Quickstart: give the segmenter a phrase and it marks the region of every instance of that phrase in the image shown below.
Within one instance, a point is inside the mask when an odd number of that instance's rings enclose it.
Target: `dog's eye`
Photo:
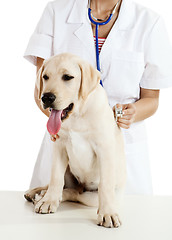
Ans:
[[[44,80],[48,80],[49,78],[46,74],[43,76]]]
[[[65,74],[62,76],[62,78],[64,81],[68,81],[74,78],[75,77]]]

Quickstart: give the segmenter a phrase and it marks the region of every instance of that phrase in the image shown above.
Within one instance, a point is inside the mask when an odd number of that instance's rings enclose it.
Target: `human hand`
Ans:
[[[117,121],[117,125],[122,128],[127,129],[129,129],[132,123],[134,122],[136,113],[136,108],[134,104],[132,103],[128,104],[116,104],[116,107],[119,108],[121,107],[123,111],[122,110],[123,114],[121,118],[120,116]],[[115,105],[113,108],[115,118],[116,118],[115,113]]]
[[[58,139],[60,138],[58,134],[54,135],[51,135],[51,140],[54,142]]]

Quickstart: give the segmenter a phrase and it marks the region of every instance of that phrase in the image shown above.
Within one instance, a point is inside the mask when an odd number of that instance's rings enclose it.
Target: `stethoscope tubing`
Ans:
[[[99,51],[98,38],[98,30],[100,25],[105,25],[110,22],[110,21],[112,18],[113,14],[110,14],[107,20],[103,22],[100,22],[100,23],[93,20],[92,16],[91,15],[91,9],[89,6],[88,11],[89,20],[95,25],[96,28],[95,29],[96,47],[96,58],[97,70],[101,72],[100,63]],[[102,80],[100,80],[100,84],[103,86]]]

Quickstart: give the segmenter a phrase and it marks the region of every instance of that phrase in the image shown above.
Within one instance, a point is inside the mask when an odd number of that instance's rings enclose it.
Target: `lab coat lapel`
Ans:
[[[95,56],[95,48],[93,36],[92,31],[91,25],[87,23],[87,24],[85,23],[81,25],[80,28],[77,29],[74,34],[79,38],[82,43],[89,53],[92,58],[95,58],[96,54]]]
[[[123,45],[125,41],[126,44],[126,39],[129,31],[132,31],[133,25],[134,27],[135,18],[134,9],[133,5],[132,0],[122,0],[122,2],[120,10],[118,17],[107,38],[102,48],[100,55],[100,61],[104,61],[109,56],[110,52],[111,52],[116,49],[116,50],[120,49]]]
[[[126,38],[128,31],[132,30],[132,28],[134,24],[134,9],[133,5],[132,0],[122,0],[122,2],[118,18],[115,24],[112,28],[104,44],[100,53],[100,63],[111,58],[109,58],[111,54],[110,53],[115,49],[119,49],[123,42],[126,42]],[[96,58],[94,41],[92,31],[91,24],[88,18],[87,7],[88,1],[86,0],[75,0],[75,1],[67,21],[68,24],[77,24],[79,25],[77,29],[75,30],[73,34],[80,40],[87,52],[90,56],[90,62],[96,63]]]
[[[94,41],[93,37],[91,24],[88,18],[87,9],[88,0],[76,0],[74,4],[70,14],[67,20],[67,23],[70,24],[79,24],[79,26],[76,31],[75,29],[74,35],[82,42],[84,48],[85,47],[87,50],[87,52],[89,52],[91,58],[95,60],[96,55],[95,54],[95,50]]]
[[[135,23],[135,15],[134,6],[132,0],[122,0],[122,2],[119,14],[117,21],[116,20],[118,30],[125,31],[131,30],[133,27]]]

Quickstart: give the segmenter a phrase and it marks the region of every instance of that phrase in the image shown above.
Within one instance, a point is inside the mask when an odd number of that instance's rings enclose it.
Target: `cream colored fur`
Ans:
[[[35,212],[42,213],[50,213],[56,211],[61,201],[77,201],[90,206],[98,206],[98,224],[107,227],[119,227],[121,223],[118,215],[119,213],[120,200],[125,187],[126,173],[124,147],[122,134],[115,121],[113,112],[109,105],[105,91],[99,83],[100,77],[99,72],[86,62],[82,60],[78,57],[70,54],[61,54],[44,61],[43,65],[39,71],[36,82],[40,99],[43,93],[52,92],[57,97],[54,104],[56,109],[63,109],[69,106],[69,104],[74,103],[74,107],[68,118],[63,121],[59,134],[60,138],[53,144],[53,160],[50,184],[43,188],[31,189],[26,192],[25,196],[28,200],[32,200],[35,205]],[[63,74],[69,74],[75,77],[69,81],[65,81],[61,78]],[[49,75],[49,80],[45,80],[41,77],[45,74]],[[78,181],[78,186],[71,180],[74,176]],[[79,185],[84,186],[84,191],[79,190]]]

